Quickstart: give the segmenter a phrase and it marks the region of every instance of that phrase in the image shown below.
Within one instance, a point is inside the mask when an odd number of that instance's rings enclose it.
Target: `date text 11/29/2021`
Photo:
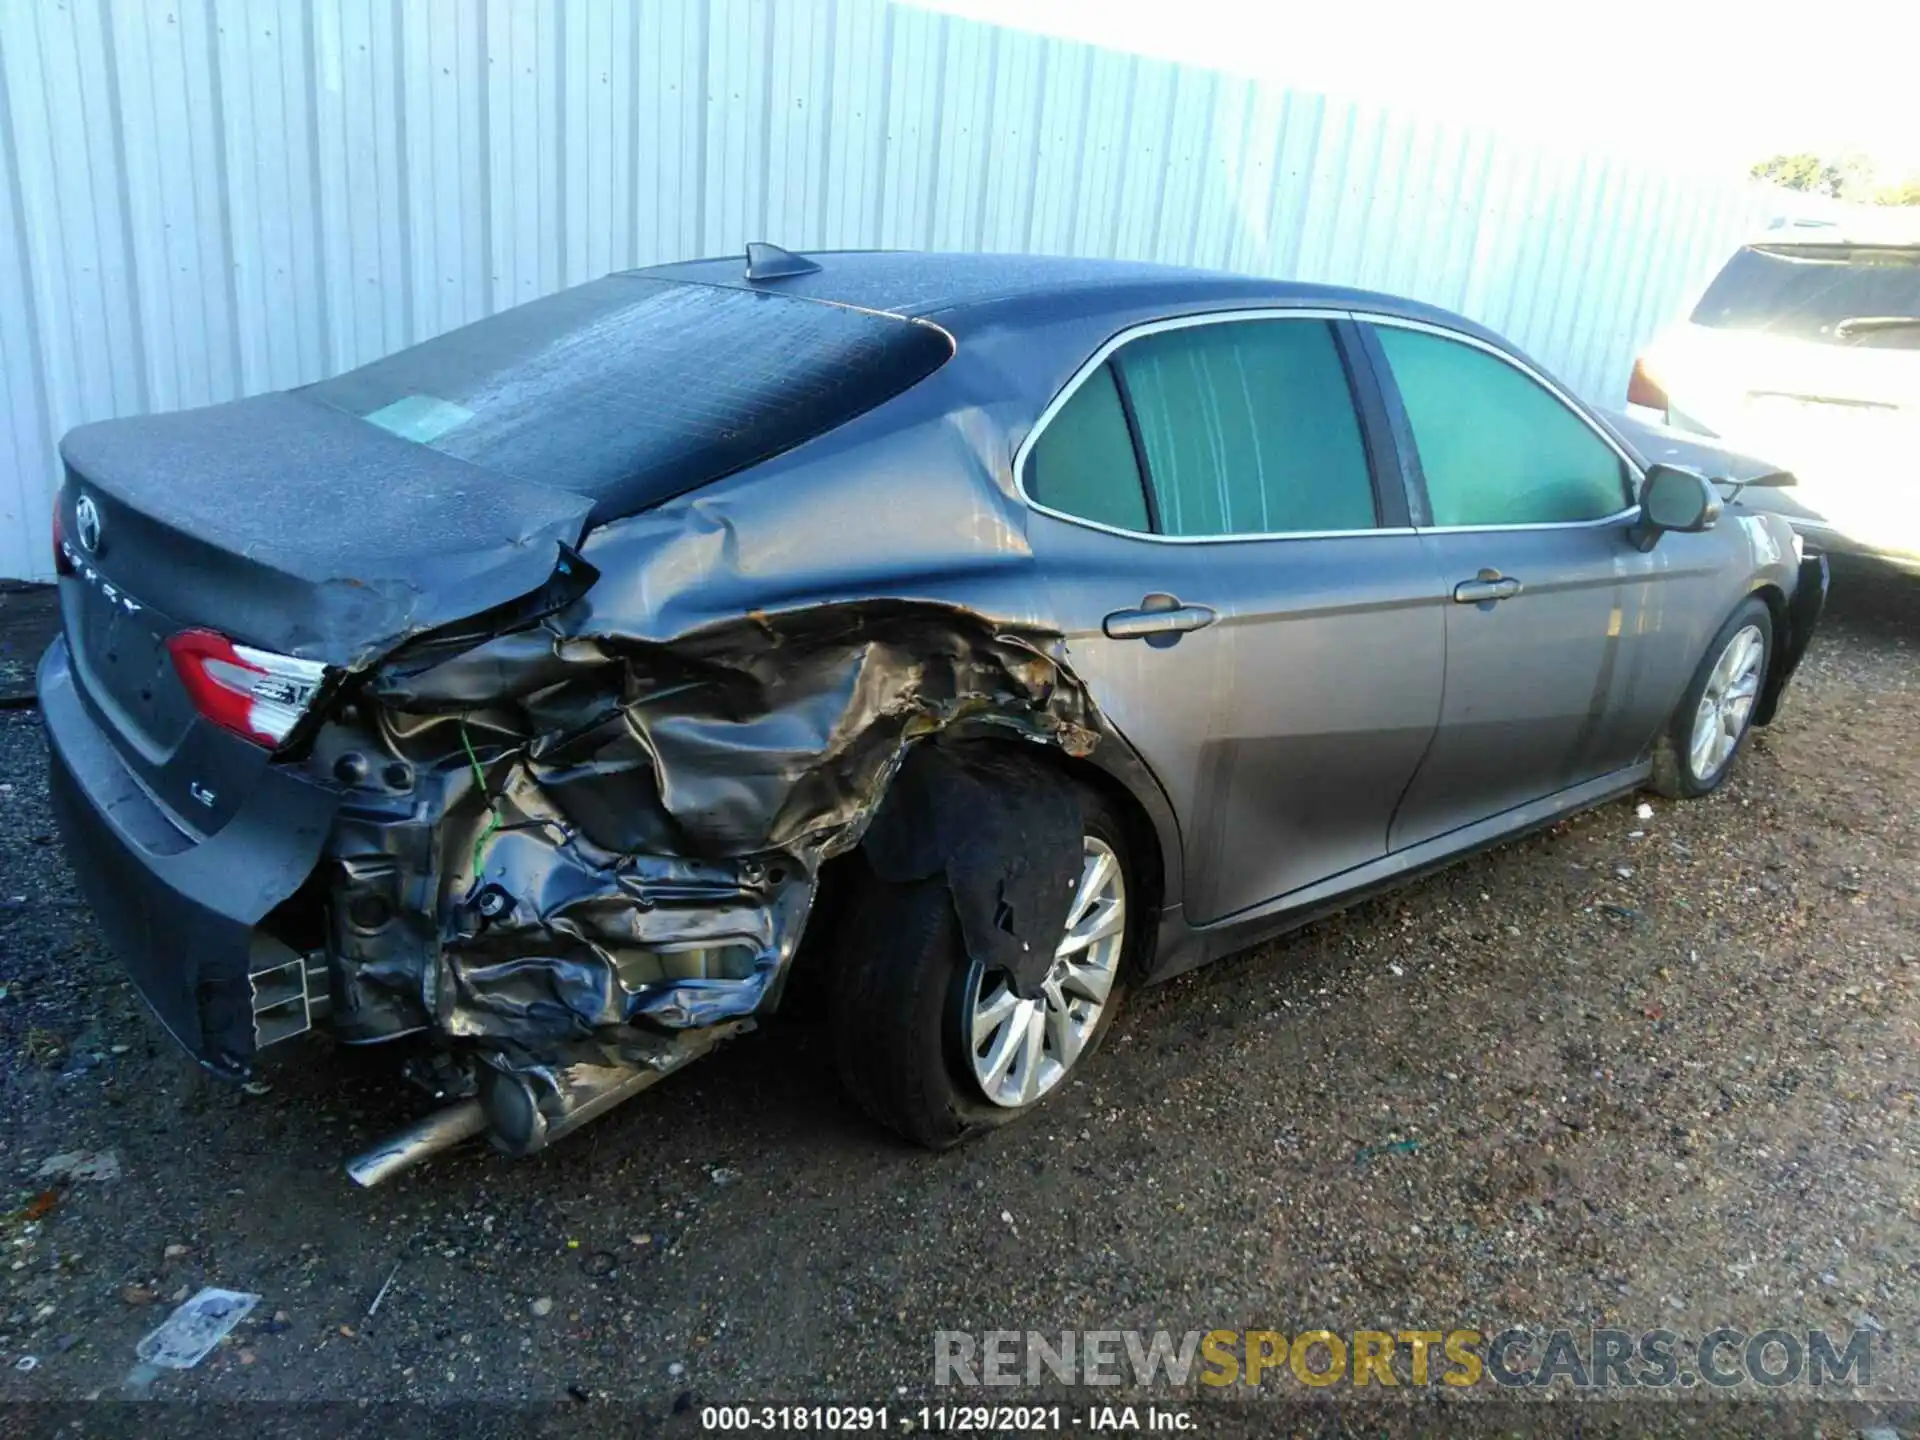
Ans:
[[[708,1431],[868,1432],[1002,1433],[1075,1429],[1110,1431],[1191,1432],[1195,1419],[1186,1409],[1156,1405],[1105,1405],[1085,1407],[967,1404],[910,1407],[817,1405],[726,1405],[701,1407],[701,1427]]]

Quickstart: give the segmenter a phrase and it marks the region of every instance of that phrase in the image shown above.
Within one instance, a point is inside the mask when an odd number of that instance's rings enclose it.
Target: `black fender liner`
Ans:
[[[1783,633],[1776,637],[1776,658],[1762,691],[1751,723],[1761,726],[1769,724],[1775,717],[1786,686],[1803,658],[1826,602],[1830,583],[1830,567],[1825,554],[1808,555],[1800,561],[1798,583],[1786,606],[1786,618]]]
[[[862,847],[870,868],[884,882],[907,883],[942,876],[951,895],[966,952],[989,971],[1006,972],[1016,994],[1035,999],[1051,965],[1081,875],[1084,817],[1079,787],[1056,768],[1027,758],[1016,743],[977,741],[917,744],[906,756],[865,834]]]

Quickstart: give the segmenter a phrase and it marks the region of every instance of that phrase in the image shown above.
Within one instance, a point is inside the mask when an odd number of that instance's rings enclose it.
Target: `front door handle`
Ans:
[[[1456,603],[1473,604],[1503,600],[1519,594],[1523,587],[1519,580],[1501,575],[1496,569],[1482,569],[1475,579],[1456,584],[1451,595]]]
[[[1202,629],[1217,620],[1217,611],[1203,605],[1185,605],[1172,595],[1152,594],[1145,597],[1139,607],[1113,612],[1104,617],[1103,628],[1106,635],[1114,639],[1136,638],[1168,645],[1182,633]]]

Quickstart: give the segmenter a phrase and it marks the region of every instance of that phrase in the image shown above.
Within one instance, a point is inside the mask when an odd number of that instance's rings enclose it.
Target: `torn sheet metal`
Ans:
[[[579,632],[584,606],[416,671],[405,653],[368,683],[355,730],[333,726],[315,759],[338,767],[348,745],[378,748],[370,776],[410,776],[409,791],[344,809],[335,842],[335,1024],[360,1039],[423,1025],[542,1066],[594,1036],[640,1020],[667,1027],[707,1026],[751,1014],[773,1001],[806,922],[820,864],[858,843],[880,808],[887,840],[874,850],[881,873],[916,879],[945,869],[971,952],[1022,975],[1029,957],[1050,955],[1079,866],[1080,820],[1068,787],[1031,786],[995,806],[995,762],[978,754],[916,761],[889,807],[879,804],[912,747],[935,736],[1000,735],[1085,754],[1094,743],[1096,718],[1084,690],[1061,665],[1057,635],[922,601],[874,600],[749,615],[663,642]]]
[[[491,1070],[515,1073],[559,1108],[564,1072],[606,1066],[605,1047],[742,1020],[773,1007],[811,912],[821,864],[860,843],[905,759],[928,746],[989,737],[1087,755],[1102,724],[1084,688],[1068,669],[1008,471],[1000,375],[947,369],[947,388],[915,387],[778,456],[594,528],[567,559],[596,580],[529,606],[415,636],[351,679],[310,741],[309,770],[344,791],[312,907],[330,967],[329,1024],[347,1040],[369,1042],[423,1030],[478,1051]],[[922,777],[967,800],[983,829],[945,873],[970,947],[994,965],[1052,949],[1051,888],[1080,867],[1077,810],[1042,820],[1040,786],[1012,802],[1014,821],[987,804],[984,772],[931,766]],[[887,860],[928,874],[934,850],[969,839],[943,830],[939,842],[889,843]],[[906,357],[952,353],[944,331],[921,324]],[[880,391],[908,382],[925,359],[873,379]]]

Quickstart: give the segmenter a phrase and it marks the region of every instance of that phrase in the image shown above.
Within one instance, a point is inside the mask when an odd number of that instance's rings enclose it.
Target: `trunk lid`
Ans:
[[[592,500],[567,491],[521,481],[423,446],[297,395],[278,393],[190,411],[97,423],[73,430],[61,445],[68,478],[57,504],[64,559],[72,571],[61,582],[64,627],[79,688],[137,776],[191,833],[210,834],[235,810],[269,758],[268,751],[201,719],[171,661],[166,641],[183,630],[203,626],[251,647],[348,671],[363,668],[415,635],[508,602],[541,586],[583,530]]]
[[[61,521],[70,548],[116,590],[182,624],[206,624],[261,648],[349,669],[362,667],[408,636],[490,607],[537,587],[553,570],[561,545],[577,543],[592,501],[568,491],[526,482],[447,455],[294,394],[276,393],[195,410],[79,426],[61,444],[69,481]],[[90,549],[72,511],[82,497],[92,500],[99,523]]]

